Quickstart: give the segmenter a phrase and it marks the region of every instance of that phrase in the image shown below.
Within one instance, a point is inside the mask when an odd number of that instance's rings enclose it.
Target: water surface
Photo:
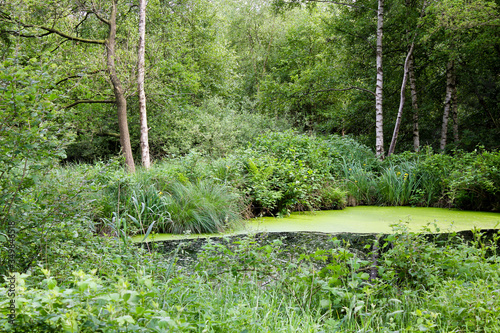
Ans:
[[[434,232],[434,222],[441,232],[468,230],[475,228],[484,229],[500,228],[500,213],[465,211],[441,208],[358,206],[356,207],[348,207],[343,210],[322,211],[314,212],[292,213],[289,217],[283,218],[264,217],[250,220],[242,228],[226,233],[227,235],[242,234],[250,232],[298,232],[303,231],[333,233],[345,232],[360,233],[388,233],[392,231],[391,225],[405,221],[410,231],[419,231],[430,223]],[[154,240],[166,240],[218,236],[222,234],[182,235],[160,234],[155,236]],[[133,241],[141,241],[144,236],[135,236]]]

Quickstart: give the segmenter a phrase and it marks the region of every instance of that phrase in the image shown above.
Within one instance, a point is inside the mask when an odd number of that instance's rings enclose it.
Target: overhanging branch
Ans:
[[[29,28],[35,28],[44,30],[51,33],[56,34],[66,39],[81,42],[91,44],[96,44],[103,45],[107,42],[105,40],[101,40],[87,39],[69,35],[56,29],[51,28],[43,26],[29,25],[23,25],[24,27]]]
[[[332,88],[320,90],[304,93],[300,94],[303,95],[307,95],[324,92],[337,91],[341,91],[358,90],[366,92],[371,94],[374,96],[375,96],[375,92],[359,87],[352,86],[350,87],[339,89]]]
[[[79,104],[94,104],[99,103],[110,104],[114,104],[117,102],[114,100],[78,100],[62,108],[66,108],[64,109],[70,108]]]
[[[86,75],[91,75],[96,74],[100,72],[104,72],[106,70],[101,70],[103,69],[99,70],[98,70],[83,74],[74,75],[66,77],[67,78],[62,79],[55,84],[56,85],[58,85],[64,82],[73,78],[80,78]]]
[[[13,18],[8,14],[0,10],[0,18],[6,21],[10,21],[10,22],[18,24],[25,28],[32,28],[37,29],[44,30],[48,33],[37,35],[26,35],[26,37],[41,37],[46,36],[50,34],[55,34],[67,39],[84,43],[104,45],[106,42],[106,40],[99,40],[82,38],[70,35],[56,29],[49,27],[24,23],[18,20]]]
[[[49,32],[37,35],[31,35],[23,34],[17,31],[15,31],[5,30],[5,32],[10,34],[13,35],[28,38],[40,38],[51,34],[51,32]]]
[[[328,3],[346,6],[354,8],[359,8],[371,10],[377,12],[377,10],[372,8],[367,7],[362,5],[357,5],[349,3],[345,3],[341,2],[326,0],[307,0],[307,2],[313,2],[324,3]]]

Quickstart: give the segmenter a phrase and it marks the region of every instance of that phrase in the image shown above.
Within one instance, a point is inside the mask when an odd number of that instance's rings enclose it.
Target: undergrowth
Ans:
[[[17,329],[33,332],[126,332],[423,332],[497,332],[500,328],[497,320],[500,309],[500,286],[498,246],[499,233],[488,241],[478,231],[470,244],[454,234],[435,242],[429,241],[424,235],[407,231],[400,225],[395,233],[380,241],[379,257],[375,267],[369,245],[364,251],[353,249],[348,242],[334,239],[322,248],[303,250],[292,255],[281,239],[262,243],[252,236],[207,243],[190,265],[175,264],[183,255],[183,244],[167,256],[130,246],[122,247],[113,239],[92,242],[85,255],[76,258],[55,260],[49,267],[41,265],[24,274],[17,275]],[[8,307],[7,288],[1,287],[0,311],[5,314]],[[0,326],[3,330],[13,330],[2,315]],[[369,277],[374,268],[377,276]]]

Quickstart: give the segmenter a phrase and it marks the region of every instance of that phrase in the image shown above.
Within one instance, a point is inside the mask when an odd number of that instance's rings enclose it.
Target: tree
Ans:
[[[384,157],[383,115],[383,69],[382,65],[383,61],[383,33],[384,11],[384,0],[378,0],[377,22],[376,43],[376,63],[377,79],[375,95],[376,101],[376,147],[375,151],[377,157],[383,159]]]
[[[368,91],[375,96],[375,150],[378,158],[384,159],[384,143],[383,126],[384,122],[383,107],[383,85],[384,81],[383,60],[383,48],[384,4],[384,0],[377,0],[377,9],[372,8],[363,2],[340,2],[327,0],[323,1],[311,0],[293,0],[289,1],[281,0],[274,0],[274,6],[279,9],[284,8],[291,8],[299,6],[304,3],[310,5],[318,2],[322,2],[349,8],[354,11],[358,9],[362,11],[368,11],[372,16],[375,12],[377,16],[377,23],[375,32],[376,38],[375,60],[376,64],[376,84],[374,92]],[[345,91],[359,88],[355,86],[347,88],[341,88],[337,89],[333,88],[328,89],[328,91],[334,91],[336,90]],[[365,91],[367,89],[359,89]]]
[[[110,5],[107,10],[109,14],[106,19],[103,15],[103,8],[98,8],[94,2],[64,2],[59,5],[66,5],[68,8],[62,9],[58,6],[54,6],[50,3],[42,7],[40,11],[48,13],[46,17],[35,17],[34,21],[42,21],[47,20],[52,21],[50,25],[46,25],[42,23],[30,23],[27,18],[21,15],[17,15],[15,7],[11,6],[6,8],[12,12],[0,10],[0,19],[1,21],[22,27],[22,31],[15,31],[7,30],[8,33],[16,34],[22,37],[31,38],[42,38],[54,35],[62,39],[59,44],[69,41],[86,44],[101,45],[105,49],[106,55],[106,70],[113,89],[115,99],[114,102],[117,108],[118,123],[120,132],[120,141],[127,167],[130,172],[134,172],[135,168],[130,141],[130,136],[128,128],[127,113],[127,103],[122,85],[116,70],[116,56],[117,10],[117,0],[112,0]],[[107,27],[107,39],[83,38],[66,31],[63,26],[69,24],[73,25],[73,31],[86,22],[91,15],[95,16],[99,21]],[[67,106],[68,108],[82,103],[108,103],[111,101],[87,100],[78,100]],[[76,25],[74,22],[74,17],[83,17]],[[62,27],[57,28],[58,24]],[[23,4],[17,4],[19,7]]]
[[[149,144],[148,137],[148,130],[146,106],[146,97],[144,88],[145,54],[145,42],[146,20],[146,0],[139,0],[139,36],[138,59],[138,75],[137,79],[138,83],[139,107],[140,119],[140,135],[141,153],[142,163],[145,168],[149,168],[150,166]]]
[[[47,54],[39,54],[39,58],[32,58],[24,61],[25,54],[16,50],[12,56],[0,63],[0,248],[4,248],[4,238],[9,237],[9,244],[15,245],[15,258],[8,259],[6,251],[0,251],[0,276],[6,275],[8,271],[19,272],[31,264],[30,259],[38,255],[46,243],[51,221],[44,219],[31,224],[22,213],[28,211],[31,203],[21,199],[36,186],[39,178],[50,169],[61,159],[65,157],[64,148],[71,139],[71,133],[62,120],[62,111],[53,103],[61,92],[53,88],[48,88],[57,68],[55,64],[47,65]]]
[[[457,145],[459,140],[459,122],[458,111],[459,107],[457,77],[463,72],[468,72],[465,80],[461,80],[460,84],[463,90],[477,90],[477,81],[483,79],[477,77],[472,66],[483,67],[487,66],[490,59],[494,58],[492,51],[499,49],[498,30],[500,23],[500,15],[499,8],[495,2],[484,0],[474,0],[470,1],[460,0],[445,0],[438,2],[432,2],[428,12],[429,20],[428,39],[436,38],[439,42],[443,60],[446,61],[446,76],[445,93],[439,144],[439,150],[444,151],[448,142],[448,127],[450,112],[453,120],[453,138]],[[498,84],[490,82],[490,86],[498,92]],[[500,55],[496,50],[496,59]],[[490,110],[486,109],[492,119]],[[478,56],[483,59],[478,61]],[[489,56],[483,58],[484,54]]]
[[[415,110],[414,112],[418,111],[413,70],[413,52],[415,45],[415,40],[417,36],[417,31],[415,31],[413,35],[409,50],[405,59],[403,69],[403,78],[400,93],[400,102],[392,138],[388,153],[389,156],[394,153],[395,148],[400,127],[404,104],[405,104],[405,91],[409,75],[411,80],[413,80],[412,85],[412,104]],[[419,144],[418,123],[418,113],[414,113],[414,128],[413,132],[414,136],[414,147],[415,151],[418,151]],[[423,2],[420,18],[422,18],[426,5],[426,1]],[[410,5],[409,1],[405,1],[408,8]],[[420,25],[417,25],[416,30],[420,29]]]

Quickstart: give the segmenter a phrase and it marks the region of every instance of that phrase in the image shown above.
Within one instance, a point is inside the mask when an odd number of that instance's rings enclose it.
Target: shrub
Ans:
[[[456,163],[453,171],[449,176],[449,190],[448,194],[451,200],[458,208],[473,210],[500,210],[500,152],[474,152],[472,153],[462,154],[456,157]]]
[[[347,192],[339,188],[335,187],[331,185],[325,185],[319,189],[318,192],[320,202],[319,207],[321,209],[344,209],[347,203],[346,196]]]

